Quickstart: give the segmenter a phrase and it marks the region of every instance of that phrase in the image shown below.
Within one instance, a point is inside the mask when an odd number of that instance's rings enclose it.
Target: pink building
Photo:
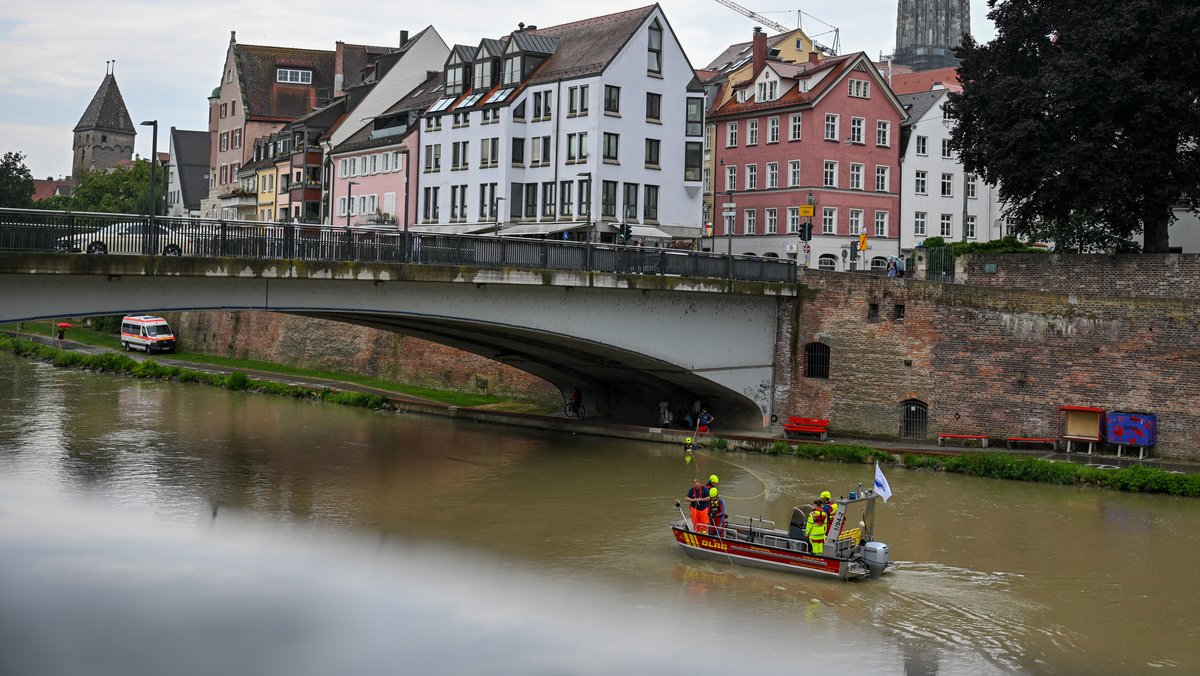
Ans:
[[[752,47],[753,75],[747,81],[721,84],[708,117],[713,126],[714,176],[714,236],[728,238],[728,243],[715,239],[704,246],[717,251],[770,256],[791,256],[812,267],[839,270],[886,266],[887,256],[899,254],[900,123],[907,117],[901,104],[864,53],[820,59],[814,52],[805,62],[786,62],[767,59],[766,34],[756,30]],[[863,232],[868,236],[864,261],[854,261],[859,252],[853,250]],[[807,250],[799,235],[803,225],[811,220],[813,236]]]

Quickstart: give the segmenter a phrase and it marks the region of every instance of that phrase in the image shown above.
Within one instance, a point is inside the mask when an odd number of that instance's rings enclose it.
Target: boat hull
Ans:
[[[681,523],[672,524],[672,530],[678,544],[688,556],[699,559],[791,573],[797,573],[844,580],[867,576],[868,572],[862,565],[852,565],[851,561],[769,546],[694,532]]]

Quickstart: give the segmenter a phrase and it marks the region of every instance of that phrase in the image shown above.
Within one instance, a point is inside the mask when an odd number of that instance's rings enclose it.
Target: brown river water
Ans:
[[[880,580],[840,582],[688,559],[667,528],[692,478],[717,473],[731,512],[787,522],[791,509],[826,489],[841,495],[873,479],[873,468],[705,450],[687,462],[675,446],[588,437],[336,407],[190,385],[139,381],[64,370],[0,355],[0,673],[15,674],[650,673],[693,673],[699,665],[729,673],[856,671],[885,674],[1032,673],[1063,674],[1200,673],[1200,501],[886,469],[894,496],[878,510],[877,531],[898,567]]]

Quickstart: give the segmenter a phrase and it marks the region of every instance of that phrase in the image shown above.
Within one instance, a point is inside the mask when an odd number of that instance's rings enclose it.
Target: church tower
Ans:
[[[136,133],[113,73],[113,62],[109,62],[105,77],[80,120],[74,129],[72,177],[77,183],[84,172],[94,170],[107,170],[117,165],[121,160],[132,160]]]
[[[959,65],[953,49],[961,44],[963,35],[970,32],[970,0],[899,0],[897,16],[896,45],[893,59],[895,63],[912,66],[915,72]]]

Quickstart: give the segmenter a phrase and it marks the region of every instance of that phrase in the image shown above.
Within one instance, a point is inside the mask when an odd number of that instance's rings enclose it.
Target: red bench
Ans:
[[[944,445],[945,439],[976,440],[980,440],[982,448],[987,448],[989,443],[989,439],[987,435],[955,434],[941,433],[937,435],[939,445]]]
[[[829,421],[826,419],[818,419],[799,417],[789,417],[788,422],[782,426],[786,436],[791,438],[795,435],[802,434],[817,435],[821,441],[827,440]]]
[[[1056,451],[1058,446],[1058,438],[1037,438],[1015,437],[1011,437],[1005,439],[1007,448],[1012,449],[1015,444],[1023,444],[1027,443],[1032,444],[1050,444]]]

